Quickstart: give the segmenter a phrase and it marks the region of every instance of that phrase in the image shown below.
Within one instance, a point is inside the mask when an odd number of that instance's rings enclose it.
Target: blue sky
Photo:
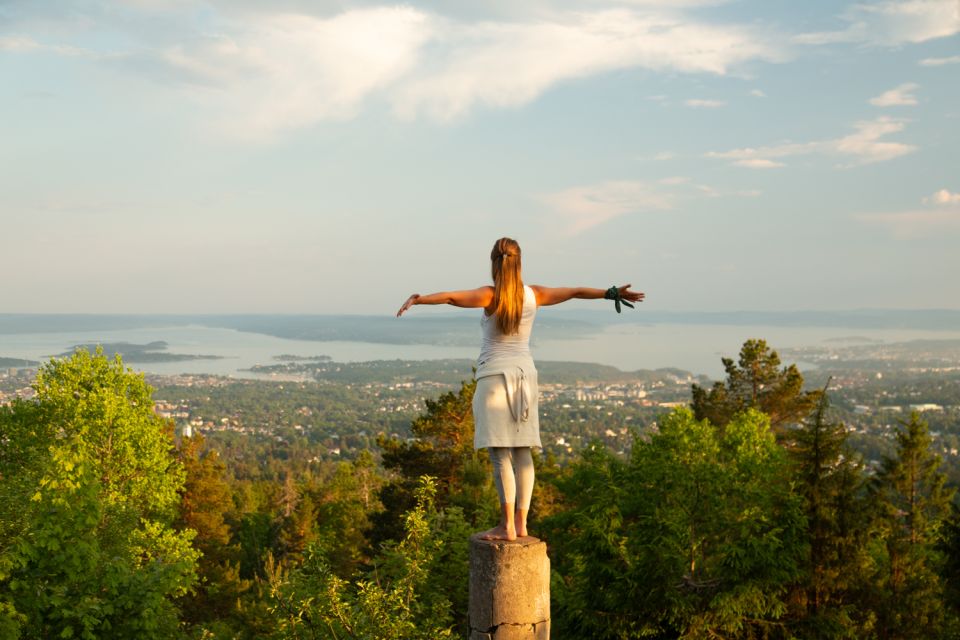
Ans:
[[[532,284],[605,286],[629,281],[648,293],[647,308],[687,310],[902,308],[960,308],[960,4],[955,0],[920,0],[849,3],[830,1],[614,0],[425,2],[397,5],[372,2],[212,0],[44,1],[0,0],[0,260],[5,272],[1,312],[243,312],[392,313],[409,293],[486,285],[491,243],[503,234],[519,239],[524,250],[525,279]]]

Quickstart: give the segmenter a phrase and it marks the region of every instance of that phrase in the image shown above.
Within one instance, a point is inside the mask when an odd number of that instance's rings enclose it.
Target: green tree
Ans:
[[[459,390],[445,393],[435,400],[426,399],[426,412],[415,419],[411,426],[413,438],[409,441],[381,437],[377,442],[382,450],[384,468],[395,473],[394,479],[383,487],[380,493],[383,511],[372,517],[371,537],[374,544],[390,539],[398,539],[402,532],[403,514],[414,508],[416,488],[420,477],[426,475],[436,478],[438,504],[442,507],[452,505],[461,507],[467,520],[475,525],[492,518],[497,508],[497,502],[490,492],[490,469],[485,452],[476,453],[473,446],[474,434],[472,402],[476,381],[463,381]]]
[[[802,392],[803,378],[795,364],[782,368],[778,353],[770,349],[765,340],[750,339],[742,345],[737,363],[729,358],[721,359],[727,375],[726,381],[715,383],[709,391],[696,384],[692,385],[692,407],[697,420],[707,419],[716,426],[723,427],[732,420],[734,416],[752,407],[768,415],[772,427],[779,432],[787,425],[798,422],[815,408],[822,392],[818,391]]]
[[[433,597],[424,597],[430,577],[430,569],[442,545],[432,533],[437,518],[434,507],[435,487],[431,479],[425,478],[417,489],[415,506],[404,518],[404,536],[400,543],[385,550],[374,574],[364,578],[345,580],[336,576],[325,562],[323,553],[315,553],[313,547],[308,547],[303,565],[287,572],[271,566],[271,589],[275,602],[273,610],[277,618],[277,638],[289,639],[314,638],[363,638],[371,640],[437,640],[451,637],[449,602],[432,590]]]
[[[696,421],[690,410],[677,410],[658,421],[659,431],[646,440],[637,438],[629,461],[624,463],[600,446],[593,446],[560,486],[570,508],[545,522],[560,578],[554,582],[558,631],[565,637],[616,638],[654,637],[719,638],[759,637],[782,629],[787,584],[797,577],[803,552],[801,499],[792,489],[787,455],[775,442],[766,416],[752,410],[735,417],[722,432],[705,421]]]
[[[377,471],[373,456],[365,450],[353,462],[342,462],[338,464],[332,477],[311,494],[316,505],[316,524],[314,552],[319,554],[321,547],[329,565],[338,576],[345,577],[353,575],[359,567],[369,560],[368,543],[364,533],[370,526],[370,514],[379,509],[378,490],[383,483],[383,478]]]
[[[896,435],[896,456],[885,458],[871,487],[877,507],[876,536],[871,548],[874,566],[872,601],[876,604],[878,637],[883,640],[937,637],[945,621],[944,586],[938,572],[944,561],[940,550],[943,528],[949,516],[954,491],[945,487],[946,477],[941,470],[941,460],[931,449],[931,440],[926,423],[915,412]]]
[[[847,446],[847,431],[844,423],[828,421],[829,398],[824,388],[815,412],[797,428],[789,432],[789,452],[796,468],[798,492],[802,495],[807,525],[808,553],[803,564],[803,576],[795,588],[794,608],[795,628],[801,637],[823,639],[864,637],[872,624],[871,611],[857,607],[855,595],[861,587],[867,561],[865,552],[870,520],[865,491],[866,478],[860,458]]]
[[[40,368],[35,384],[35,400],[19,400],[0,412],[0,493],[1,513],[17,515],[3,528],[0,552],[0,598],[8,609],[18,611],[23,638],[71,637],[92,638],[168,638],[175,635],[179,622],[173,599],[194,587],[198,553],[191,545],[194,531],[173,529],[184,478],[183,468],[173,454],[172,428],[154,413],[150,389],[141,375],[124,368],[120,358],[110,361],[99,350],[94,356],[82,350],[67,358],[52,360]]]
[[[948,619],[948,624],[953,637],[960,637],[960,510],[955,501],[951,504],[950,515],[944,524],[940,549],[945,561],[941,569],[945,590],[944,602],[949,612]]]
[[[177,528],[196,532],[193,544],[202,554],[198,564],[198,584],[193,592],[180,598],[180,606],[185,622],[209,628],[213,625],[237,628],[242,626],[236,621],[238,601],[251,587],[250,581],[241,579],[239,573],[239,549],[231,540],[231,530],[226,520],[227,516],[233,509],[231,491],[226,479],[226,469],[216,450],[207,448],[205,438],[200,434],[180,440],[177,452],[186,474],[181,494],[180,513],[176,523]]]

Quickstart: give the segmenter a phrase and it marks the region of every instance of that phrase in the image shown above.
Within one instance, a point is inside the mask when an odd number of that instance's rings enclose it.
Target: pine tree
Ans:
[[[863,546],[869,530],[869,518],[864,490],[865,476],[859,457],[847,447],[847,431],[843,423],[827,421],[829,402],[825,386],[816,409],[797,429],[789,431],[790,453],[795,465],[799,490],[804,500],[809,550],[804,567],[804,576],[795,591],[796,627],[802,637],[819,638],[838,638],[859,637],[864,629],[851,593],[859,587],[864,561]]]
[[[875,568],[872,586],[877,615],[877,633],[881,640],[935,638],[944,624],[944,586],[938,574],[943,561],[939,547],[942,537],[942,529],[949,515],[953,492],[945,487],[946,477],[941,470],[941,460],[931,449],[931,440],[926,422],[914,412],[897,434],[896,456],[885,458],[871,488],[877,509],[876,523],[878,537],[873,549]]]
[[[727,376],[726,382],[717,381],[709,391],[696,384],[692,385],[692,407],[697,420],[706,419],[718,427],[723,427],[737,414],[749,408],[754,408],[768,415],[773,429],[779,432],[787,425],[798,422],[816,406],[820,396],[820,391],[802,392],[803,378],[795,364],[781,369],[778,353],[770,349],[764,340],[751,339],[743,343],[737,363],[728,357],[722,359]]]
[[[178,457],[187,473],[181,496],[180,515],[176,523],[178,528],[196,531],[194,545],[202,554],[198,564],[199,583],[194,592],[181,598],[180,605],[186,622],[206,628],[216,624],[236,629],[243,627],[238,618],[238,600],[251,589],[251,581],[242,579],[239,574],[239,548],[232,543],[232,532],[227,520],[234,507],[229,486],[226,481],[226,469],[216,450],[207,448],[206,440],[200,433],[190,437],[181,438],[178,448]]]
[[[413,441],[381,438],[377,442],[383,450],[383,468],[396,473],[396,478],[381,489],[380,497],[384,510],[372,517],[373,527],[370,534],[374,545],[389,539],[396,540],[403,535],[402,516],[415,506],[415,493],[421,476],[427,475],[436,479],[438,507],[452,505],[461,507],[468,522],[475,524],[488,519],[497,507],[496,500],[489,495],[490,471],[485,452],[476,453],[473,446],[474,432],[472,402],[476,381],[464,381],[459,390],[445,393],[435,400],[426,399],[426,412],[414,420],[411,426]]]

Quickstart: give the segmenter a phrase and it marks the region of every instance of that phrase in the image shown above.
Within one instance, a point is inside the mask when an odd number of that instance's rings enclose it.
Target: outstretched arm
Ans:
[[[396,314],[398,318],[412,306],[426,304],[430,305],[447,304],[458,307],[471,308],[486,307],[490,305],[493,299],[493,287],[487,286],[476,289],[435,293],[427,295],[413,294],[404,303]]]
[[[538,306],[546,306],[559,304],[572,299],[603,299],[606,293],[605,289],[581,287],[547,287],[535,285],[531,287],[536,295]],[[642,302],[645,297],[645,293],[628,290],[632,285],[628,284],[618,287],[622,299],[632,302]]]

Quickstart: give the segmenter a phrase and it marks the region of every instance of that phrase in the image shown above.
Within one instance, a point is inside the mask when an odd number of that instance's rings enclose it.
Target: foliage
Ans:
[[[172,406],[212,425],[226,420],[231,428],[184,440],[173,451],[170,426],[155,415],[144,380],[100,355],[80,354],[42,368],[36,400],[0,407],[0,637],[212,638],[446,637],[467,635],[468,536],[497,509],[486,454],[472,451],[471,382],[425,403],[426,411],[414,418],[429,369],[399,362],[357,364],[348,370],[327,362],[329,380],[313,383],[222,381],[165,389]],[[544,435],[563,436],[574,445],[550,448],[538,460],[532,524],[551,546],[554,636],[599,638],[960,638],[960,517],[935,452],[957,447],[956,408],[909,419],[895,439],[884,435],[891,413],[864,413],[860,404],[909,404],[921,399],[956,405],[954,378],[870,372],[868,382],[831,391],[803,393],[803,378],[759,341],[748,341],[736,364],[726,359],[727,379],[707,390],[694,386],[694,410],[657,417],[657,407],[617,407],[616,401],[573,401],[561,394],[541,404]],[[687,383],[674,379],[651,390],[653,402],[680,399]],[[770,411],[781,447],[776,446],[765,416],[749,409]],[[850,442],[869,451],[867,465],[850,450]],[[582,441],[606,433],[575,460]],[[420,485],[423,474],[436,476],[432,492]],[[839,417],[871,433],[848,431]],[[379,430],[383,459],[371,445]],[[644,422],[647,436],[625,429]],[[369,384],[384,377],[404,385]],[[463,373],[444,363],[445,376]],[[945,434],[934,444],[929,430]]]
[[[351,576],[368,561],[368,542],[364,534],[370,527],[370,514],[375,512],[381,507],[376,495],[384,480],[378,472],[375,459],[369,452],[363,452],[352,462],[343,462],[338,464],[331,478],[321,486],[307,492],[300,512],[311,508],[315,511],[312,536],[304,535],[302,539],[308,542],[313,541],[315,554],[321,550],[327,562],[336,575],[343,577]],[[296,518],[307,519],[303,513]]]
[[[381,566],[371,576],[350,581],[337,577],[314,547],[307,548],[304,565],[287,573],[272,567],[271,591],[275,601],[274,610],[278,625],[277,638],[291,639],[312,638],[342,638],[431,640],[451,637],[449,603],[433,591],[434,597],[424,599],[423,592],[430,578],[429,568],[442,546],[431,534],[436,486],[431,478],[424,478],[416,491],[416,507],[405,516],[405,535],[401,542],[384,553]]]
[[[186,475],[181,492],[180,513],[176,523],[177,528],[196,532],[192,545],[203,554],[198,562],[198,584],[193,592],[182,597],[179,603],[184,621],[190,624],[210,627],[216,624],[223,628],[242,628],[239,600],[252,588],[251,581],[242,579],[239,573],[240,547],[232,541],[231,530],[225,516],[234,508],[230,488],[226,478],[226,467],[216,451],[207,448],[203,435],[182,438],[177,449],[178,459],[184,467]]]
[[[4,515],[0,552],[0,597],[7,611],[17,611],[23,637],[139,638],[167,638],[176,633],[179,618],[172,600],[193,588],[198,552],[190,546],[194,531],[172,528],[185,472],[172,454],[171,428],[154,413],[149,389],[142,376],[124,368],[122,362],[81,351],[68,358],[48,362],[37,375],[34,401],[17,401],[0,412],[0,440],[6,444],[0,455],[0,510]]]
[[[939,550],[943,526],[949,515],[954,491],[945,487],[946,476],[940,471],[941,461],[930,449],[930,437],[927,424],[914,412],[897,435],[896,455],[885,459],[871,486],[877,509],[875,524],[876,535],[870,548],[873,559],[873,579],[869,596],[877,608],[877,637],[912,639],[935,637],[943,627],[945,619],[943,583],[938,573],[944,562]]]
[[[473,446],[474,432],[472,404],[476,384],[473,380],[462,382],[459,391],[443,393],[437,400],[426,399],[426,411],[414,420],[411,427],[413,438],[407,441],[397,439],[381,438],[377,441],[383,452],[383,467],[397,475],[381,489],[380,497],[384,510],[372,518],[373,528],[371,536],[374,543],[399,538],[403,514],[413,507],[419,478],[425,474],[437,479],[437,502],[441,507],[452,505],[461,507],[467,520],[474,524],[489,518],[492,509],[496,509],[497,503],[490,490],[490,469],[485,452],[476,453]]]
[[[705,421],[696,421],[689,410],[678,410],[662,419],[659,432],[646,441],[637,439],[630,460],[624,463],[598,447],[587,453],[561,487],[570,502],[568,510],[553,517],[547,527],[560,550],[556,561],[562,578],[556,581],[557,632],[569,637],[626,638],[663,634],[686,638],[745,637],[779,628],[778,619],[785,613],[784,584],[797,576],[803,551],[801,501],[789,483],[789,466],[784,452],[775,443],[766,416],[753,410],[735,417],[721,432]]]
[[[865,490],[865,477],[862,463],[847,445],[847,431],[844,423],[827,420],[829,401],[825,388],[816,409],[810,417],[788,434],[789,452],[795,466],[797,488],[803,499],[808,547],[801,579],[793,588],[791,617],[795,619],[794,629],[803,637],[822,638],[863,638],[872,626],[873,615],[868,608],[858,608],[856,594],[860,588],[867,563],[866,546],[870,522]]]
[[[752,339],[745,342],[741,348],[738,363],[729,358],[722,359],[727,376],[726,382],[716,382],[709,391],[696,384],[692,385],[692,406],[697,420],[706,419],[718,426],[723,427],[736,415],[749,408],[755,408],[769,416],[772,427],[777,430],[808,415],[818,402],[821,391],[802,392],[803,378],[795,364],[780,369],[780,360],[777,352],[770,349],[765,341]]]

